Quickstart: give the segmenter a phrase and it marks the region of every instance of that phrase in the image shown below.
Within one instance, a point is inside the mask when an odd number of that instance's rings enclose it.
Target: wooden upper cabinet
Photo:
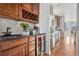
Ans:
[[[37,23],[39,18],[38,19],[39,15],[39,3],[0,3],[0,17],[3,18],[1,17],[6,18],[8,18],[17,20],[24,21],[28,22]]]
[[[32,4],[33,12],[38,15],[39,13],[39,3],[34,3]]]
[[[18,14],[19,7],[17,3],[4,3],[0,4],[0,12],[1,10],[0,16],[2,13],[3,17],[4,15],[8,17],[9,19],[9,17],[14,18],[18,18],[19,16],[19,12]]]
[[[22,5],[22,9],[26,10],[27,11],[32,11],[31,4],[29,3],[23,3]]]
[[[23,3],[22,6],[23,9],[30,12],[34,13],[34,14],[38,15],[39,11],[39,3]]]
[[[23,3],[22,6],[22,18],[26,21],[34,23],[38,23],[39,17],[38,19],[39,15],[39,4],[37,3]]]

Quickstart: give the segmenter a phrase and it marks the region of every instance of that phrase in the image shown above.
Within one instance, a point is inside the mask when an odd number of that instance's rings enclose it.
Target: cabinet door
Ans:
[[[36,36],[36,54],[37,56],[44,55],[45,49],[45,35],[43,34],[41,35]]]
[[[29,3],[23,3],[22,5],[22,9],[29,11],[33,10],[31,8],[31,4]]]
[[[35,51],[33,51],[28,55],[31,56],[35,56]]]
[[[23,46],[19,46],[19,47],[7,50],[2,52],[2,55],[5,56],[25,56],[25,47]]]
[[[26,10],[35,14],[38,15],[39,11],[39,3],[23,3],[22,5],[22,9]]]
[[[0,12],[1,10],[1,3],[0,5]]]
[[[18,16],[18,9],[19,11],[18,4],[16,3],[5,3],[1,4],[0,2],[0,6],[1,10],[0,8],[1,12],[0,14],[4,15],[8,17],[10,17],[17,18]]]
[[[32,5],[33,11],[37,16],[39,13],[39,3],[33,3]]]
[[[35,36],[33,37],[29,37],[29,56],[35,56]]]
[[[26,46],[25,49],[25,56],[26,56],[30,55],[28,53],[28,46]]]
[[[1,53],[0,51],[0,55],[1,57]]]

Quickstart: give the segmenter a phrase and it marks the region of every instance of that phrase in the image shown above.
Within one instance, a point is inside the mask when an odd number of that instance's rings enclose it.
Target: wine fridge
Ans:
[[[37,35],[36,38],[36,56],[43,56],[45,52],[45,34],[41,34],[43,35]]]

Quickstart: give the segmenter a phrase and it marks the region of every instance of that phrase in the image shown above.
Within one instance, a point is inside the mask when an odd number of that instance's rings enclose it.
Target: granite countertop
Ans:
[[[9,40],[11,40],[24,37],[28,35],[23,36],[25,35],[21,35],[19,36],[11,36],[1,37],[0,35],[0,41]]]
[[[20,34],[17,36],[11,36],[1,37],[0,35],[0,41],[4,41],[17,39],[25,37],[36,36],[41,35],[46,33],[39,33],[41,34],[29,35],[20,35]]]

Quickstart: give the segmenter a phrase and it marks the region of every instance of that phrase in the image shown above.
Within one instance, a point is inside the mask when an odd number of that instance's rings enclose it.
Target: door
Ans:
[[[60,27],[60,16],[57,16],[55,17],[57,28]]]

